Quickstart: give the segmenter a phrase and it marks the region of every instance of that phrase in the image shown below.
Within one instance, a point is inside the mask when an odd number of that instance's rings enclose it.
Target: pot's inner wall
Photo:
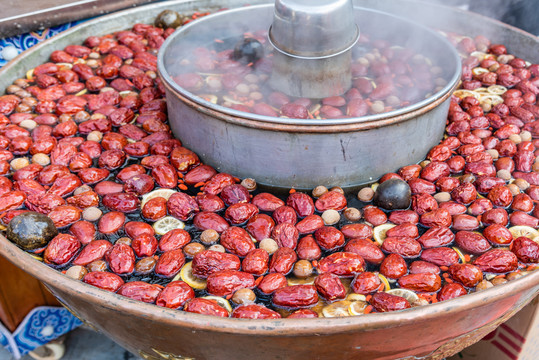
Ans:
[[[198,48],[204,48],[213,50],[217,52],[233,48],[237,41],[243,38],[245,33],[254,33],[258,31],[267,31],[271,25],[273,14],[273,6],[255,6],[241,8],[200,19],[173,34],[162,54],[164,67],[166,74],[163,74],[175,89],[198,103],[215,108],[223,112],[237,115],[237,111],[210,103],[180,87],[172,79],[186,71],[186,66],[182,66],[182,60],[189,58],[191,53]],[[459,70],[456,58],[447,41],[443,41],[442,36],[428,31],[424,27],[386,13],[360,8],[355,8],[355,17],[361,33],[369,36],[371,40],[387,40],[394,46],[399,46],[411,49],[416,53],[430,58],[433,66],[437,66],[443,69],[443,73],[437,76],[442,77],[449,82]],[[368,51],[361,45],[361,40],[353,49],[353,58],[359,58]],[[429,98],[429,101],[439,97],[446,91],[439,91]],[[408,108],[402,108],[399,113],[406,113]],[[219,38],[219,42],[214,41]]]

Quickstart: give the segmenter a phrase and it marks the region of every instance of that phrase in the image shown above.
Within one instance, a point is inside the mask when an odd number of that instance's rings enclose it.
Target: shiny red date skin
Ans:
[[[57,265],[63,265],[68,263],[76,254],[81,248],[81,244],[74,236],[67,234],[59,234],[51,240],[45,250],[43,258],[45,263]]]
[[[192,218],[195,214],[199,212],[199,208],[196,200],[187,194],[182,192],[173,193],[170,197],[167,202],[167,208],[170,215],[182,221],[186,221]]]
[[[56,207],[51,211],[47,215],[54,223],[57,228],[62,228],[70,225],[74,223],[79,220],[80,220],[82,212],[80,209],[73,206],[67,205],[61,205]]]
[[[339,299],[345,299],[347,291],[338,276],[331,273],[324,273],[316,277],[314,284],[318,292],[322,297],[328,301],[333,301]]]
[[[451,195],[452,199],[458,203],[466,205],[470,204],[473,201],[477,198],[477,193],[476,189],[474,185],[470,183],[465,183],[460,185],[451,191]]]
[[[475,217],[470,215],[464,214],[460,214],[453,216],[453,223],[452,227],[454,231],[462,231],[460,230],[470,231],[478,229],[480,225],[479,220]]]
[[[420,256],[421,260],[427,261],[432,263],[438,266],[450,266],[459,262],[459,256],[457,252],[451,248],[445,247],[439,247],[437,248],[425,249]]]
[[[315,240],[312,235],[304,237],[300,239],[296,248],[296,252],[299,259],[307,260],[311,261],[320,259],[322,252],[320,248]]]
[[[488,210],[481,216],[481,220],[484,226],[488,226],[494,224],[499,224],[503,226],[505,226],[509,223],[507,211],[505,209],[497,208],[495,209]]]
[[[188,185],[194,185],[198,183],[202,183],[210,180],[213,176],[217,174],[216,170],[211,167],[212,166],[202,164],[194,168],[187,173],[184,178],[184,182]]]
[[[347,252],[351,252],[359,255],[368,263],[378,265],[386,258],[380,247],[376,245],[368,239],[356,238],[348,241],[344,249]]]
[[[223,188],[236,182],[234,178],[230,175],[225,173],[218,173],[209,180],[204,187],[204,192],[208,194],[215,195],[219,195]]]
[[[451,216],[448,210],[444,209],[437,209],[422,215],[420,218],[420,223],[426,227],[443,226],[447,227],[451,226],[452,220]]]
[[[273,294],[272,300],[273,304],[280,307],[291,308],[295,308],[308,307],[314,305],[318,300],[318,295],[315,286],[311,285],[297,285],[293,286],[289,286],[282,288],[276,290]]]
[[[237,203],[230,206],[226,209],[224,216],[227,221],[232,225],[238,225],[244,223],[257,214],[258,214],[259,210],[256,206],[250,203]]]
[[[313,201],[311,197],[304,193],[296,192],[289,195],[286,201],[286,205],[292,207],[296,212],[299,217],[305,217],[314,214],[315,208]]]
[[[374,273],[370,272],[362,272],[364,273],[357,274],[352,283],[351,287],[354,293],[366,295],[371,294],[377,291],[380,287],[381,281],[378,275]]]
[[[361,238],[368,239],[373,237],[373,228],[366,224],[357,223],[355,224],[346,224],[340,229],[343,234],[347,239],[354,238]]]
[[[521,211],[513,211],[509,216],[509,222],[513,225],[522,225],[529,226],[535,228],[537,228],[539,224],[539,219],[536,217],[525,213]],[[536,214],[535,212],[534,210],[534,214]]]
[[[408,223],[416,225],[419,221],[419,217],[417,213],[415,211],[411,210],[393,210],[389,216],[388,220],[393,223],[397,225],[403,224],[404,223]]]
[[[197,195],[195,199],[199,207],[200,211],[211,212],[218,212],[224,209],[225,205],[222,199],[215,195],[207,194],[202,193]]]
[[[207,277],[207,289],[208,293],[218,296],[227,296],[242,288],[253,288],[255,285],[255,281],[253,275],[248,273],[236,270],[222,270],[212,274]]]
[[[245,228],[250,235],[254,237],[258,242],[265,238],[269,238],[275,226],[274,220],[269,216],[265,214],[258,214],[249,219],[245,227]]]
[[[182,249],[186,245],[191,242],[191,235],[186,231],[182,229],[174,229],[169,231],[164,235],[160,238],[158,246],[160,251],[166,252],[171,250]]]
[[[512,234],[506,227],[499,224],[493,224],[486,227],[483,231],[483,235],[491,244],[498,245],[506,245],[510,244],[513,240]]]
[[[445,284],[438,293],[437,296],[437,300],[440,301],[444,301],[448,300],[468,294],[466,290],[461,284],[457,283],[452,283],[450,284]]]
[[[387,215],[380,209],[374,206],[370,205],[366,206],[363,210],[363,216],[365,220],[373,226],[377,226],[383,224],[387,222]]]
[[[258,290],[264,294],[271,294],[275,291],[281,288],[288,286],[286,277],[283,274],[275,272],[277,273],[271,273],[263,277],[262,281],[257,285]]]
[[[131,193],[116,193],[103,196],[102,202],[104,206],[113,211],[116,211],[124,213],[131,213],[137,211],[140,207],[140,201],[137,196]]]
[[[409,271],[410,274],[428,273],[435,274],[439,274],[441,270],[438,266],[429,262],[420,260],[416,260],[410,264]]]
[[[272,215],[272,218],[275,220],[276,224],[287,223],[291,223],[289,224],[295,225],[297,220],[297,215],[295,211],[292,207],[284,205],[275,210]]]
[[[433,196],[425,193],[417,194],[412,196],[412,202],[411,206],[413,211],[420,216],[428,212],[438,209],[438,203]]]
[[[313,214],[314,215],[309,215],[304,218],[298,222],[295,226],[298,229],[299,233],[303,235],[312,233],[321,228],[324,227],[325,224],[323,220],[319,215]]]
[[[325,226],[315,231],[314,236],[315,240],[322,250],[334,250],[338,248],[343,246],[345,242],[345,238],[342,232],[334,227],[329,226]]]
[[[506,207],[510,205],[513,200],[513,196],[510,190],[504,185],[497,185],[491,189],[488,193],[487,197],[492,202],[494,206],[501,207]]]
[[[410,187],[412,195],[419,194],[420,194],[424,193],[432,195],[432,194],[436,193],[436,188],[435,184],[429,181],[419,178],[414,178],[410,180],[409,179],[408,183]]]
[[[434,292],[438,291],[441,287],[441,280],[440,276],[436,274],[426,273],[421,273],[419,274],[413,274],[405,275],[398,279],[398,283],[400,287],[416,291],[425,292]]]
[[[156,265],[154,270],[155,274],[163,277],[170,278],[174,277],[180,270],[185,263],[185,258],[183,253],[181,249],[171,250],[163,253],[159,258]]]
[[[86,221],[79,221],[70,226],[69,232],[75,236],[83,245],[89,244],[90,242],[94,241],[96,232],[95,225],[90,222]]]
[[[220,196],[224,203],[229,206],[239,203],[244,203],[249,202],[250,196],[248,190],[243,186],[239,184],[234,184],[224,187],[220,195]]]
[[[121,277],[115,274],[108,272],[98,271],[90,272],[84,276],[83,281],[86,283],[107,291],[116,292],[124,283]]]
[[[297,228],[292,225],[288,223],[277,224],[273,230],[271,236],[277,243],[279,247],[287,247],[292,249],[296,248],[299,236],[299,232]]]
[[[266,250],[260,249],[254,249],[248,253],[242,262],[242,271],[258,276],[264,275],[268,271],[269,265],[269,255]]]
[[[479,234],[469,231],[459,231],[455,236],[455,241],[458,246],[465,251],[474,254],[480,254],[484,253],[489,250],[491,246],[487,239],[483,236]]]
[[[132,273],[134,268],[135,262],[135,255],[131,247],[125,244],[121,243],[117,243],[108,250],[105,254],[105,259],[108,264],[110,269],[116,274],[121,275],[128,274]]]
[[[519,237],[515,239],[512,245],[511,250],[517,257],[521,262],[526,263],[539,263],[539,244],[536,242],[526,237]]]
[[[278,319],[282,316],[277,312],[267,308],[264,306],[256,304],[249,304],[247,305],[243,305],[236,308],[234,310],[232,313],[232,318],[251,319]]]
[[[329,191],[321,196],[316,200],[315,205],[316,210],[323,212],[326,210],[331,209],[339,211],[343,209],[347,206],[347,202],[345,196],[339,192],[333,191]]]
[[[178,309],[185,305],[186,302],[196,297],[192,288],[186,283],[180,280],[171,282],[160,292],[155,301],[156,305],[173,309]]]
[[[408,223],[404,223],[387,230],[386,235],[386,237],[407,237],[415,239],[415,238],[419,237],[419,234],[417,226],[413,224]]]
[[[510,251],[499,249],[492,249],[478,257],[474,260],[473,264],[478,267],[481,271],[485,272],[498,273],[505,273],[516,270],[518,267],[518,259],[516,255]]]
[[[246,256],[249,251],[255,249],[255,246],[248,233],[243,228],[232,226],[223,231],[221,237],[220,244],[226,248],[230,252],[241,257]]]
[[[339,253],[334,253],[320,260],[318,266],[318,273],[332,273],[339,276],[347,277],[351,277],[358,273],[365,271],[365,260],[361,256],[354,253],[348,252],[337,252]]]
[[[440,204],[439,207],[440,209],[444,209],[448,211],[451,216],[455,216],[456,215],[465,213],[467,209],[465,205],[457,203],[453,201],[448,201]]]
[[[92,262],[103,258],[105,254],[112,246],[110,242],[106,240],[96,240],[87,244],[73,261],[73,265],[78,265],[85,266]]]
[[[382,250],[386,253],[393,253],[401,255],[404,258],[414,258],[418,256],[421,252],[421,244],[417,241],[412,238],[408,237],[387,237],[384,241],[382,245]]]
[[[418,238],[418,241],[425,249],[438,247],[447,245],[454,241],[455,236],[453,232],[447,227],[443,226],[436,226],[438,227],[433,227],[427,230],[422,236]]]
[[[223,253],[211,250],[204,250],[194,255],[192,263],[192,271],[195,276],[202,278],[206,278],[213,273],[225,270],[239,270],[241,266],[240,259],[235,254]]]
[[[280,199],[272,194],[268,193],[259,193],[252,198],[252,203],[260,209],[260,211],[273,212],[278,208],[284,205],[284,201]]]
[[[272,255],[271,260],[269,266],[269,273],[277,272],[285,275],[289,274],[292,270],[294,264],[297,260],[297,255],[295,251],[287,247],[281,247]]]
[[[193,221],[194,226],[199,230],[202,231],[209,229],[213,229],[219,233],[222,233],[231,226],[228,223],[224,218],[217,214],[213,212],[204,211],[199,213],[194,216]]]
[[[216,301],[208,299],[200,298],[194,298],[187,302],[183,311],[196,313],[206,315],[210,315],[224,317],[228,317],[229,315],[228,311],[224,308],[218,305]]]
[[[123,227],[126,217],[123,213],[114,211],[112,211],[105,214],[99,219],[98,226],[99,231],[104,234],[109,234],[117,232],[121,228]]]
[[[159,295],[163,288],[161,285],[154,284],[150,284],[143,281],[132,281],[124,284],[118,289],[117,294],[136,300],[141,301],[147,303],[154,303]]]
[[[382,262],[380,266],[380,273],[388,278],[394,279],[398,279],[406,274],[408,270],[407,265],[403,257],[398,254],[389,254]]]
[[[453,280],[457,281],[466,287],[471,288],[475,287],[477,284],[483,280],[483,273],[477,266],[470,264],[454,264],[449,267],[449,273],[453,279]]]
[[[387,292],[378,292],[373,295],[370,302],[373,307],[379,312],[387,312],[392,311],[403,310],[411,307],[410,303],[406,299],[402,297],[386,293]]]
[[[133,239],[131,246],[133,249],[138,258],[153,256],[157,250],[158,244],[157,240],[153,235],[145,234],[141,234]]]

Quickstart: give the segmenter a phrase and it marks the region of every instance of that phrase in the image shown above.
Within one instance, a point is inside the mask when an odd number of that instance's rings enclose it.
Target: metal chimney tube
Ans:
[[[359,29],[355,22],[353,5],[352,0],[275,0],[273,23],[269,30],[269,40],[274,47],[273,67],[270,84],[274,89],[294,97],[320,98],[344,94],[351,86],[351,49],[359,38]]]

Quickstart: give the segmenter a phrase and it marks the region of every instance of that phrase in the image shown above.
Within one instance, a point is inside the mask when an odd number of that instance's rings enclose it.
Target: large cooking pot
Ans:
[[[345,318],[323,319],[243,320],[213,317],[162,308],[128,299],[73,280],[33,258],[0,236],[0,253],[21,268],[44,282],[51,291],[75,314],[86,322],[131,351],[147,359],[303,359],[307,358],[324,359],[442,359],[477,341],[515,313],[537,295],[539,288],[539,271],[490,289],[451,300],[403,311]],[[245,0],[212,0],[164,2],[119,13],[93,20],[41,44],[20,56],[0,70],[0,88],[4,88],[31,68],[43,62],[53,50],[60,49],[71,43],[81,43],[87,36],[108,33],[130,27],[137,22],[150,22],[161,10],[169,8],[182,12],[240,6]],[[424,17],[431,24],[446,30],[452,29],[474,36],[481,33],[490,36],[493,41],[507,44],[511,52],[528,59],[538,61],[538,38],[490,19],[462,11],[415,1],[372,0],[362,1],[360,5],[408,15],[416,20]],[[437,18],[437,14],[444,14],[443,19]],[[249,0],[251,4],[263,1]]]
[[[406,165],[423,160],[430,149],[438,143],[444,132],[451,95],[460,80],[461,67],[458,53],[447,39],[419,24],[379,11],[358,7],[353,10],[355,20],[363,33],[373,34],[394,44],[403,46],[427,57],[444,71],[443,78],[448,82],[444,87],[427,98],[405,107],[388,112],[356,118],[330,119],[297,119],[272,117],[239,111],[214,104],[183,89],[172,79],[181,73],[181,62],[193,47],[212,45],[216,36],[225,39],[241,38],[246,28],[253,32],[269,29],[273,21],[274,5],[268,4],[245,7],[215,14],[188,25],[169,36],[160,49],[158,59],[158,71],[166,90],[169,121],[172,130],[185,146],[199,154],[203,161],[221,172],[232,173],[241,178],[252,177],[260,184],[284,188],[311,189],[319,185],[349,187],[370,183],[387,173]],[[274,65],[285,61],[276,59],[279,52],[275,50]],[[308,60],[304,67],[314,71]],[[284,62],[289,66],[296,67],[293,62]],[[340,59],[335,66],[344,66]]]

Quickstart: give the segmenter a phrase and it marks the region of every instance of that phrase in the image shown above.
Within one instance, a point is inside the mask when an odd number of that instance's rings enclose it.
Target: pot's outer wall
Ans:
[[[260,129],[257,123],[246,120],[227,122],[223,120],[224,115],[205,108],[183,97],[166,85],[169,117],[175,116],[176,120],[169,122],[173,131],[186,147],[192,149],[208,164],[223,172],[228,172],[240,178],[253,177],[260,184],[286,188],[311,189],[321,184],[332,186],[348,187],[373,182],[384,174],[393,171],[406,164],[416,163],[424,159],[429,149],[438,144],[445,128],[445,119],[449,105],[449,99],[442,102],[438,107],[420,110],[418,117],[400,122],[400,118],[395,118],[386,126],[374,126],[369,129],[354,131],[346,131],[346,126],[336,126],[334,131],[326,133],[309,133],[295,127],[289,131],[284,130],[285,126],[279,125],[272,129]]]
[[[533,299],[539,291],[539,271],[482,292],[435,304],[404,311],[355,317],[324,319],[254,320],[224,319],[161,308],[133,300],[75,281],[37,261],[1,236],[0,241],[0,253],[16,263],[24,270],[37,277],[77,316],[131,351],[149,359],[162,359],[160,353],[175,356],[168,359],[192,358],[197,359],[227,359],[249,360],[255,357],[262,360],[279,359],[303,360],[308,359],[358,359],[375,360],[410,358],[440,359],[453,354],[479,340]]]
[[[423,358],[442,359],[477,341],[529,302],[539,292],[539,271],[481,292],[423,307],[392,313],[333,319],[247,320],[225,319],[160,308],[125,298],[73,280],[35,260],[0,235],[0,253],[22,269],[41,280],[73,311],[124,347],[148,359],[180,359],[184,356],[198,359],[315,359],[374,359]],[[81,43],[87,36],[103,34],[127,28],[138,22],[151,22],[160,11],[170,8],[179,11],[216,9],[241,5],[246,1],[229,0],[213,1],[200,0],[196,1],[163,2],[93,20],[34,47],[17,58],[0,70],[0,88],[5,89],[11,82],[47,59],[51,52],[71,44]],[[457,10],[410,0],[380,0],[374,1],[364,0],[356,4],[394,12],[399,8],[411,8],[420,4],[421,9],[431,12],[431,16],[424,19],[444,29],[454,29],[470,35],[499,33],[490,36],[493,42],[507,43],[512,53],[537,62],[539,41],[535,37],[490,19]],[[461,22],[453,27],[447,20],[437,21],[435,15],[441,12],[448,18],[456,19]],[[262,2],[250,0],[251,4]]]

